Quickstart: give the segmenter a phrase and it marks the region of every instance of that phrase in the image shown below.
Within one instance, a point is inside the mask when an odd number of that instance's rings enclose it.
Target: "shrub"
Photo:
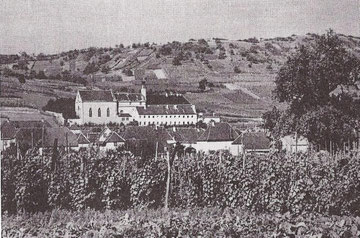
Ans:
[[[238,68],[240,67],[236,66],[234,68],[234,72],[237,73],[241,73],[242,71]]]
[[[25,82],[25,76],[21,74],[21,75],[18,76],[18,79],[21,84],[24,84]]]
[[[360,168],[360,155],[344,155],[333,157],[321,155],[310,155],[287,156],[280,154],[273,154],[262,156],[233,157],[226,153],[214,152],[213,156],[206,156],[199,152],[194,158],[180,154],[176,160],[171,159],[171,183],[170,206],[178,208],[210,207],[229,208],[240,208],[255,212],[267,212],[284,214],[288,212],[295,215],[312,213],[360,216],[360,192],[358,172]],[[121,148],[117,151],[113,151],[103,154],[94,149],[84,152],[72,152],[68,154],[51,153],[45,156],[29,153],[22,159],[9,155],[3,158],[1,167],[2,177],[2,211],[9,211],[15,208],[18,213],[24,209],[30,212],[40,211],[57,206],[61,206],[74,210],[81,210],[88,207],[95,209],[125,209],[135,206],[144,206],[154,208],[163,206],[167,173],[167,161],[159,157],[156,161],[152,156],[135,157]],[[170,148],[171,158],[175,157],[176,150]],[[41,201],[34,200],[34,196],[40,196]],[[150,150],[155,145],[146,145]]]
[[[127,68],[123,69],[122,73],[123,72],[126,76],[134,76],[132,70],[130,69],[125,69]]]

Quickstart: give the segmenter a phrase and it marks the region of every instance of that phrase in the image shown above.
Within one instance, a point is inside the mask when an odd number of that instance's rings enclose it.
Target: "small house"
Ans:
[[[193,147],[198,151],[204,151],[206,154],[212,151],[225,150],[229,151],[232,154],[236,154],[235,146],[233,146],[233,141],[240,135],[227,123],[218,123],[212,122],[204,132],[198,137],[197,142]]]
[[[235,139],[232,144],[236,146],[236,150],[240,152],[241,150],[241,154],[266,154],[270,152],[270,148],[271,142],[269,138],[267,137],[265,132],[247,132],[242,134]]]
[[[307,152],[307,151],[309,147],[309,143],[307,139],[305,137],[301,136],[297,136],[293,134],[294,135],[289,135],[285,136],[280,139],[282,144],[282,149],[286,151],[288,153]]]

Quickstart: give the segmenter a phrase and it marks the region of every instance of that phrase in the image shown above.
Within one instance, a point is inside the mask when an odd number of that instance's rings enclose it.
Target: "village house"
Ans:
[[[192,146],[198,151],[203,151],[206,153],[213,151],[224,150],[228,151],[234,155],[238,155],[237,147],[233,145],[233,141],[240,135],[227,123],[218,123],[212,122],[208,127],[197,139],[197,143]]]
[[[234,140],[232,144],[235,146],[239,154],[265,154],[270,152],[270,147],[271,143],[265,132],[246,132],[244,133],[243,133]]]
[[[1,118],[1,126],[0,147],[0,151],[3,151],[10,147],[13,143],[14,146],[16,142],[16,131],[17,133],[15,126],[7,119]]]
[[[212,123],[210,122],[214,122],[218,123],[222,121],[221,120],[220,116],[215,114],[216,113],[199,113],[198,117],[198,121],[201,121],[207,124]]]
[[[157,127],[159,128],[149,127],[131,126],[127,126],[125,130],[120,134],[126,141],[125,145],[126,149],[130,151],[136,155],[141,155],[145,153],[148,155],[152,154],[156,156],[164,156],[169,146],[174,143],[173,139],[168,132],[168,131],[163,128]]]
[[[77,151],[78,149],[79,151],[79,145],[77,140],[77,136],[67,128],[65,127],[53,127],[51,128],[47,128],[43,131],[41,136],[42,138],[43,139],[38,142],[39,153],[41,154],[49,152],[56,146],[58,150],[68,151],[73,150]]]
[[[122,146],[125,144],[125,140],[116,132],[112,130],[107,127],[105,127],[103,131],[99,134],[99,136],[97,140],[97,144],[99,147],[101,151],[112,150],[114,150],[121,146]]]
[[[173,138],[173,142],[174,144],[179,143],[187,148],[194,148],[194,146],[197,142],[198,137],[205,131],[203,130],[202,130],[194,128],[182,128],[172,127],[174,128],[169,128],[168,131],[171,137]]]
[[[290,135],[288,135],[281,138],[280,140],[282,144],[282,149],[286,151],[288,153],[295,153],[300,152],[304,153],[308,151],[309,145],[309,144],[308,140],[304,137],[299,135],[300,136],[297,136],[294,134]]]
[[[42,132],[47,128],[52,127],[47,121],[41,120],[16,120],[16,121],[5,118],[1,118],[1,132],[0,147],[0,151],[4,150],[9,147],[13,144],[18,144],[27,145],[24,147],[34,147],[41,138]]]

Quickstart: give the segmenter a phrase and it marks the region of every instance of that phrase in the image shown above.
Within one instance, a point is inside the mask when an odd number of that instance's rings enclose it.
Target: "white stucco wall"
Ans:
[[[207,154],[210,150],[214,151],[221,150],[229,150],[230,153],[234,155],[238,155],[238,151],[240,154],[242,151],[242,145],[232,145],[232,142],[234,141],[220,141],[212,142],[200,141],[193,145],[194,148],[198,151],[203,151]]]
[[[89,123],[101,124],[105,124],[110,122],[114,122],[117,123],[118,121],[116,102],[84,102],[80,105],[82,105],[80,118],[82,119],[82,124]],[[107,108],[111,109],[110,110],[110,115],[108,118],[107,113]],[[92,110],[92,117],[89,116],[89,111],[90,107]],[[98,111],[99,107],[101,110],[101,117],[98,116]]]
[[[145,126],[154,124],[157,125],[165,125],[163,124],[172,125],[185,125],[196,124],[197,120],[197,115],[193,114],[194,115],[139,115],[139,119],[138,119],[140,127],[141,126]]]
[[[293,135],[289,135],[282,138],[281,139],[282,145],[282,149],[289,153],[302,152],[307,152],[309,145],[308,140],[305,138],[301,136],[298,137],[296,143],[296,137]]]
[[[106,143],[106,146],[100,146],[100,150],[103,151],[110,150],[114,150],[120,146],[124,145],[124,143],[122,142],[118,142],[115,146],[115,143]]]
[[[8,140],[4,140],[0,139],[0,151],[2,151],[10,147],[10,146],[13,142],[14,144],[16,143],[16,139],[14,138],[15,139]]]

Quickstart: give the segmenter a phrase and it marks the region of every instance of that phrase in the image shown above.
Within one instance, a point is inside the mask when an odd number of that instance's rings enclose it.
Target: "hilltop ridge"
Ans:
[[[230,40],[218,38],[196,40],[192,39],[186,42],[179,42],[175,41],[160,45],[147,43],[128,46],[118,45],[109,48],[99,47],[91,47],[86,49],[74,50],[50,55],[40,54],[36,56],[23,53],[19,55],[0,55],[0,69],[2,73],[2,78],[1,97],[19,97],[38,106],[43,106],[44,98],[67,97],[72,97],[77,89],[86,87],[124,91],[138,90],[141,81],[146,81],[147,87],[152,91],[161,91],[168,89],[186,93],[186,97],[204,111],[215,111],[221,114],[236,114],[244,116],[259,116],[266,109],[274,104],[271,95],[276,74],[287,59],[302,44],[312,44],[318,35],[309,33],[301,36],[296,35],[266,39],[251,38],[242,40]],[[339,35],[345,46],[358,57],[360,57],[360,37]],[[208,82],[206,90],[201,91],[198,87],[199,82],[204,79]]]

